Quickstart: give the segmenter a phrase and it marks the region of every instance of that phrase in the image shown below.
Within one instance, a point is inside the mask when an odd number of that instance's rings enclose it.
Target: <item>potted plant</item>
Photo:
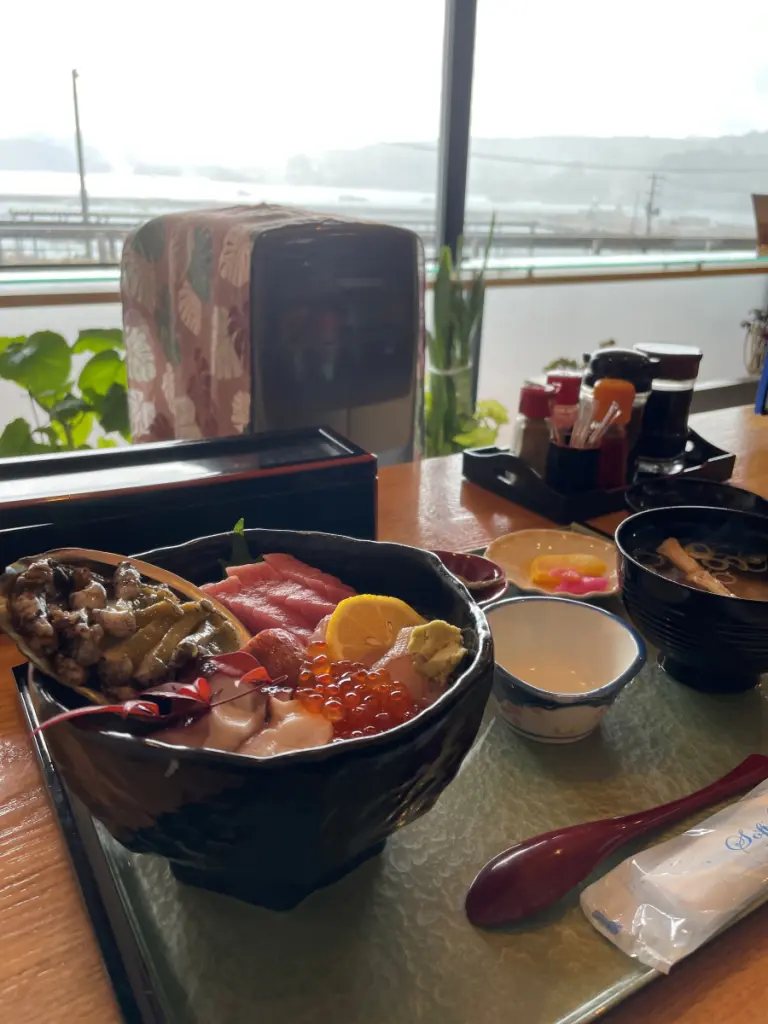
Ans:
[[[61,334],[48,331],[37,332],[25,337],[0,337],[0,378],[14,383],[27,394],[31,418],[18,417],[7,424],[0,434],[0,458],[92,448],[91,439],[95,427],[100,426],[105,435],[114,434],[130,442],[127,398],[125,354],[122,332],[118,329],[92,329],[81,331],[71,346]],[[73,375],[73,356],[90,355],[75,379]],[[118,443],[115,437],[98,436],[96,447],[113,447]]]
[[[485,274],[493,236],[493,221],[481,269],[467,282],[461,276],[461,239],[455,265],[449,247],[443,246],[440,252],[434,287],[433,330],[427,334],[429,363],[427,390],[425,396],[425,455],[430,456],[449,454],[467,447],[478,447],[494,444],[500,425],[508,422],[508,412],[498,401],[488,400],[473,405],[472,385],[473,371],[473,353],[477,352],[484,308]]]

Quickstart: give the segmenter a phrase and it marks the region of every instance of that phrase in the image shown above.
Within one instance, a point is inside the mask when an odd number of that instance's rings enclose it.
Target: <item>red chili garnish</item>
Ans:
[[[153,719],[153,724],[159,727],[170,724],[177,720],[198,717],[208,711],[211,705],[211,689],[207,679],[201,676],[191,684],[168,683],[156,688],[145,691],[142,698],[126,701],[121,704],[88,706],[71,710],[50,718],[35,729],[34,734],[52,725],[72,719],[97,714],[114,714],[125,720],[132,718]],[[150,696],[155,700],[146,700]]]
[[[271,683],[272,681],[266,669],[262,667],[253,668],[240,678],[239,682],[243,684]]]
[[[254,669],[260,667],[259,661],[250,653],[242,650],[213,656],[205,660],[211,663],[218,669],[229,675],[240,677]]]
[[[52,725],[75,718],[98,714],[109,713],[118,715],[124,719],[130,716],[156,718],[160,717],[160,711],[157,704],[151,701],[134,700],[114,705],[93,705],[71,710],[52,717],[41,724],[33,730],[33,735],[41,732]]]

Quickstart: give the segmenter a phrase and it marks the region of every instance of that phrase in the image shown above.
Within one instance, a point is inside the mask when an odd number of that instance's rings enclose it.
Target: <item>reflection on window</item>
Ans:
[[[105,19],[103,3],[83,0],[57,5],[45,0],[43,32],[39,6],[16,4],[4,14],[4,37],[33,42],[3,50],[4,81],[19,83],[11,101],[0,104],[0,266],[118,261],[124,235],[136,223],[163,212],[202,206],[273,202],[413,227],[431,244],[435,220],[436,147],[440,107],[443,0],[391,0],[385,5],[362,9],[358,0],[286,0],[281,4],[260,0],[245,4],[222,0],[214,16],[185,13],[176,3],[134,0],[117,21]],[[72,74],[76,68],[87,189],[85,223],[76,161]]]

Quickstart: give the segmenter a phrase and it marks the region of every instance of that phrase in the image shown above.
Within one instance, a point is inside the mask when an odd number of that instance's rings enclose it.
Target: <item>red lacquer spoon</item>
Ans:
[[[754,753],[724,777],[704,788],[670,803],[634,814],[590,822],[538,835],[506,850],[490,860],[474,879],[467,893],[465,904],[466,914],[472,924],[487,927],[513,923],[549,907],[586,878],[601,861],[630,840],[751,788],[768,778],[768,757]]]

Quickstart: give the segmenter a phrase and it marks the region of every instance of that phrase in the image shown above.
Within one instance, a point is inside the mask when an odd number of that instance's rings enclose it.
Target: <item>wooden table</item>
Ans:
[[[42,782],[19,709],[10,667],[20,660],[14,648],[0,641],[0,1021],[6,1024],[117,1024],[120,1018],[59,832],[46,800]],[[735,1024],[743,1019],[768,1020],[768,973],[768,907],[750,917],[712,945],[611,1013],[613,1024],[711,1024]],[[380,537],[428,547],[471,550],[510,530],[549,525],[546,520],[461,480],[459,457],[441,459],[384,469],[380,473],[379,531]],[[768,498],[768,418],[755,418],[747,408],[697,415],[694,426],[710,440],[738,455],[734,481]]]

